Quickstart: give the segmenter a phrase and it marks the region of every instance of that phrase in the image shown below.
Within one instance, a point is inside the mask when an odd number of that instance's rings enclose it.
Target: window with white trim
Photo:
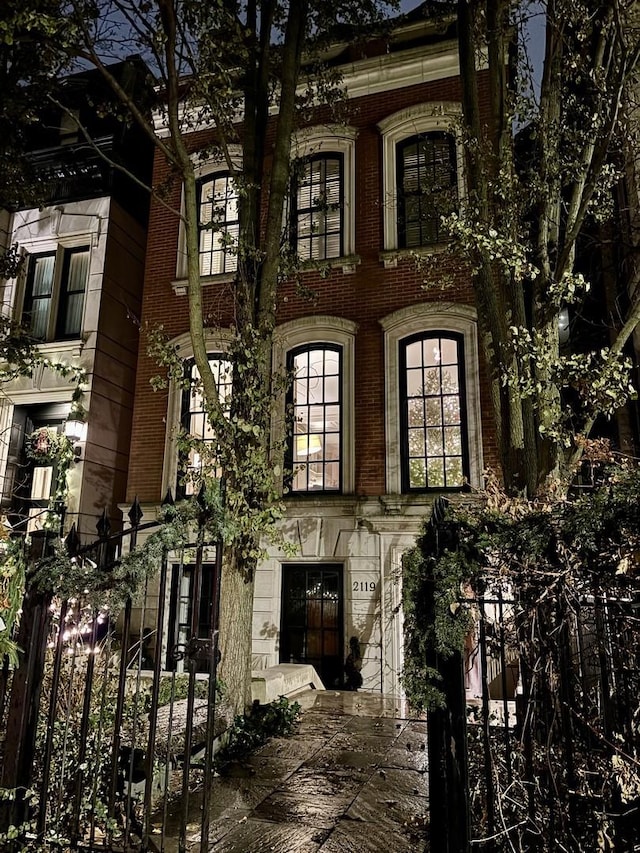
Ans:
[[[288,368],[293,378],[288,401],[293,420],[293,424],[289,444],[292,492],[329,491],[339,492],[341,488],[341,464],[342,358],[341,348],[334,345],[316,343],[297,348],[289,353]]]
[[[342,261],[343,272],[352,272],[357,261],[354,256],[355,248],[355,128],[335,125],[307,128],[298,132],[292,142],[292,160],[291,195],[288,216],[292,247],[303,261]]]
[[[463,339],[461,335],[444,332],[426,332],[400,341],[400,384],[402,399],[400,415],[402,440],[402,472],[403,492],[437,489],[461,489],[468,480]]]
[[[463,151],[457,128],[461,111],[459,103],[434,102],[414,106],[398,112],[382,120],[378,125],[382,138],[383,171],[383,261],[393,263],[399,251],[411,249],[429,249],[443,242],[446,237],[441,227],[441,218],[456,209],[464,196]]]
[[[64,248],[42,253],[29,256],[21,322],[35,339],[46,341],[80,338],[82,333],[85,298],[89,273],[90,251],[88,246]]]
[[[293,172],[292,213],[291,229],[294,248],[300,260],[322,260],[341,257],[343,253],[343,212],[344,204],[343,165],[343,156],[338,153],[313,155],[295,164]]]
[[[218,445],[215,432],[208,417],[201,388],[199,371],[193,360],[186,363],[185,372],[190,385],[183,391],[181,424],[184,434],[188,437],[190,446],[180,454],[176,492],[181,497],[197,493],[202,483],[202,472],[205,468],[215,476],[219,476]],[[232,387],[232,364],[224,353],[209,354],[209,362],[224,411],[228,414],[230,410]]]
[[[398,242],[399,248],[424,247],[441,242],[447,238],[442,219],[456,210],[458,201],[455,141],[452,135],[438,131],[413,136],[398,143],[396,155],[397,169],[397,192]]]
[[[206,276],[235,272],[237,268],[237,248],[239,232],[238,205],[238,193],[231,176],[227,171],[201,177],[197,182],[199,246],[200,270],[201,275]]]
[[[475,488],[481,487],[483,466],[477,323],[476,310],[471,306],[442,302],[406,306],[382,319],[385,343],[385,371],[386,491],[390,494],[461,489],[468,484]]]
[[[292,378],[287,393],[283,393],[272,419],[272,433],[276,444],[281,438],[286,448],[284,485],[286,491],[299,495],[309,492],[352,494],[355,484],[354,445],[354,363],[356,324],[344,318],[320,315],[292,320],[277,327],[274,336],[273,364],[276,372]]]

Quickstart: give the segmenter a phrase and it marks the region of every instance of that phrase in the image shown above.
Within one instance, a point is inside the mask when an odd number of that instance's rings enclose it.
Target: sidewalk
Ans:
[[[296,698],[304,709],[297,733],[289,738],[271,740],[253,756],[214,781],[209,853],[390,853],[423,853],[427,848],[427,787],[426,722],[408,719],[396,701],[378,694],[325,691],[308,691]],[[199,825],[192,824],[194,832],[188,839],[188,849],[199,849]]]

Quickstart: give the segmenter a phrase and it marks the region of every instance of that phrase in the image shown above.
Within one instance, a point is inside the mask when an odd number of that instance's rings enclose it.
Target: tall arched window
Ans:
[[[288,367],[293,377],[288,403],[293,422],[289,443],[289,467],[291,471],[291,492],[323,491],[341,491],[342,485],[342,362],[342,352],[339,346],[315,343],[288,352]]]
[[[415,335],[400,342],[400,361],[402,468],[403,491],[438,489],[461,489],[469,477],[468,452],[467,447],[463,337],[447,332],[430,332]]]
[[[185,370],[189,385],[183,392],[181,425],[185,434],[194,441],[187,451],[181,452],[178,467],[178,481],[176,485],[176,491],[179,496],[191,495],[198,492],[201,484],[201,473],[205,465],[213,475],[219,475],[218,458],[218,447],[215,432],[208,419],[199,380],[199,370],[191,359],[186,365]],[[209,362],[212,369],[220,399],[226,412],[230,411],[232,386],[232,364],[224,352],[209,355]]]

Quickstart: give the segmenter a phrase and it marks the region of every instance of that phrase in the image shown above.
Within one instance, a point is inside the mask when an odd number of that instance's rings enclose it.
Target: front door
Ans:
[[[280,641],[280,663],[304,663],[313,665],[326,688],[333,688],[342,686],[344,669],[343,610],[343,569],[341,565],[331,564],[288,564],[283,566],[282,613]]]

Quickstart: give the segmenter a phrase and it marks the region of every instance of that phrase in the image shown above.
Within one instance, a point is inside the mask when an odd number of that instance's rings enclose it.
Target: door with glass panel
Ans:
[[[343,612],[343,566],[335,564],[291,564],[283,566],[282,603],[282,612],[280,642],[280,663],[308,663],[314,666],[326,688],[338,687],[343,683],[344,649]]]

